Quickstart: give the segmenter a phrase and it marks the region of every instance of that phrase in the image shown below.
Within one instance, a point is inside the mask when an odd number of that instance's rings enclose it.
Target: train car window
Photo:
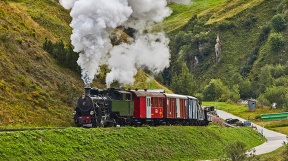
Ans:
[[[153,107],[157,107],[158,105],[158,99],[156,98],[152,98],[152,105]]]
[[[161,98],[159,98],[159,106],[162,107],[162,103],[163,99]]]
[[[126,94],[126,100],[130,100],[129,101],[131,100],[131,95],[130,94]]]
[[[116,100],[120,100],[122,98],[120,93],[119,92],[115,92],[115,98]]]

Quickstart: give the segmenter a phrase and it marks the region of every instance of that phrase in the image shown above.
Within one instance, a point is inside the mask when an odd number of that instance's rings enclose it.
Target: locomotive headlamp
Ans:
[[[93,115],[94,113],[94,111],[90,111],[90,115]]]
[[[76,113],[76,111],[74,111],[73,114],[74,116]]]

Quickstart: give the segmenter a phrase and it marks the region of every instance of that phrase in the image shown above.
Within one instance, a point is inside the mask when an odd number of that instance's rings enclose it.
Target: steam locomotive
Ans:
[[[77,126],[90,127],[103,127],[120,125],[121,126],[125,125],[140,126],[144,124],[151,125],[185,125],[204,126],[208,125],[211,119],[206,110],[201,107],[196,97],[177,94],[168,94],[163,91],[143,90],[123,90],[112,88],[105,90],[94,88],[85,88],[85,93],[78,99],[74,114],[74,121]]]

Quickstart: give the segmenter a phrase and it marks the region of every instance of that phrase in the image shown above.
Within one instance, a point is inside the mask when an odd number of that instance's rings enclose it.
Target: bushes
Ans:
[[[284,46],[285,45],[283,36],[280,34],[276,33],[272,33],[270,36],[270,40],[269,40],[271,47],[272,50],[276,52],[279,52]]]
[[[277,14],[276,16],[275,14],[271,20],[271,24],[274,30],[278,32],[279,32],[283,31],[286,27],[285,24],[286,22],[284,18],[284,15],[281,14]]]
[[[182,68],[180,74],[176,75],[172,78],[172,81],[171,86],[170,86],[175,93],[187,94],[188,95],[193,95],[195,94],[197,89],[195,81],[193,75],[190,74],[188,69],[185,63],[182,63]]]
[[[57,60],[60,65],[69,69],[75,72],[80,73],[80,68],[77,63],[77,60],[79,56],[79,54],[73,51],[72,47],[70,44],[66,49],[62,41],[61,41],[54,44],[49,40],[47,38],[43,45],[43,49],[47,51],[50,55]]]
[[[220,79],[212,79],[209,84],[204,88],[203,95],[203,100],[208,101],[226,101],[229,99],[233,99],[231,100],[237,101],[240,97],[238,89],[239,88],[237,85],[233,87],[231,91],[224,85]]]
[[[255,49],[250,53],[249,54],[247,59],[245,63],[241,66],[240,71],[241,75],[245,77],[249,74],[251,69],[252,69],[253,64],[256,60],[258,56],[259,51],[259,47],[255,47]]]
[[[246,147],[245,143],[238,141],[233,143],[232,143],[226,146],[225,150],[224,148],[224,153],[226,153],[227,157],[231,159],[233,161],[239,161],[254,160],[258,160],[258,158],[254,156],[256,151],[255,149],[251,150],[248,151],[248,156],[246,153]]]
[[[218,25],[218,29],[221,31],[224,31],[229,30],[236,27],[234,23],[226,20],[225,21],[221,21]]]
[[[275,102],[276,104],[277,102],[277,107],[287,107],[287,105],[286,101],[288,98],[288,94],[286,93],[287,89],[286,87],[282,86],[277,86],[279,87],[273,86],[268,88],[267,88],[264,93],[259,96],[259,101],[264,104],[269,106],[270,105]]]
[[[269,34],[271,30],[271,27],[268,25],[264,26],[262,28],[259,36],[257,42],[259,44],[263,43],[268,37]]]

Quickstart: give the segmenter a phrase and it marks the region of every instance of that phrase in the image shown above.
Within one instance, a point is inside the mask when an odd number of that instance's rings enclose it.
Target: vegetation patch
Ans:
[[[213,125],[214,126],[202,127],[172,126],[154,127],[142,127],[98,128],[85,129],[81,128],[69,128],[62,130],[25,131],[23,132],[0,133],[0,140],[2,143],[0,146],[0,159],[3,160],[180,160],[190,160],[218,158],[223,151],[222,150],[231,142],[241,141],[248,149],[263,143],[259,139],[259,134],[250,128],[224,128]]]

